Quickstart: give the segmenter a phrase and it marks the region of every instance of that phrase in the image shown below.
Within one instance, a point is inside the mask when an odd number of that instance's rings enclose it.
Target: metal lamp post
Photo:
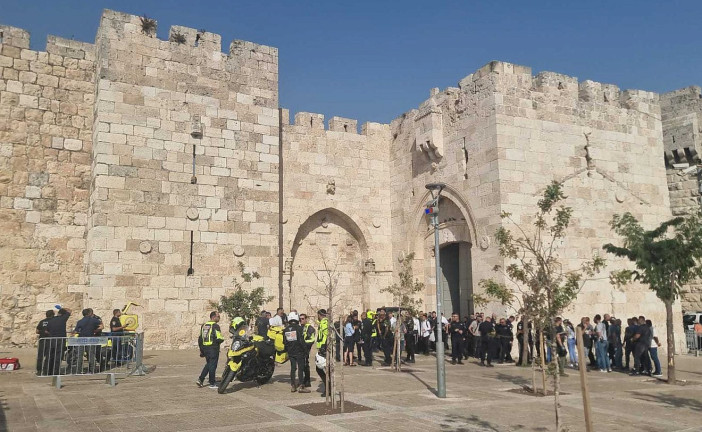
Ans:
[[[434,243],[436,275],[437,321],[436,351],[437,369],[437,396],[440,398],[446,398],[445,375],[445,358],[442,330],[442,306],[443,294],[441,286],[441,280],[439,244],[439,223],[438,218],[440,193],[447,186],[443,183],[430,183],[425,186],[431,193],[432,199],[426,206],[425,214],[430,217],[434,228]]]

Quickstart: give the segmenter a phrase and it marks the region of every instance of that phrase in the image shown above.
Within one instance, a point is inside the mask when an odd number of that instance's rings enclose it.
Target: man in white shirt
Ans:
[[[612,372],[608,349],[608,344],[607,327],[599,314],[598,314],[593,318],[596,325],[595,329],[597,336],[596,346],[597,362],[599,368],[601,372]]]
[[[471,323],[468,330],[472,334],[474,347],[473,349],[474,357],[477,358],[482,358],[481,355],[480,332],[478,328],[482,320],[482,316],[478,313],[475,318]]]
[[[651,329],[652,336],[651,343],[649,350],[650,357],[653,362],[654,370],[651,376],[658,377],[662,376],[661,366],[658,355],[658,349],[661,345],[655,328],[652,324],[651,320],[646,320],[646,325],[648,325]]]
[[[422,342],[422,348],[424,355],[429,355],[429,341],[432,331],[431,322],[430,322],[426,313],[423,313],[419,328],[420,330],[420,335]]]

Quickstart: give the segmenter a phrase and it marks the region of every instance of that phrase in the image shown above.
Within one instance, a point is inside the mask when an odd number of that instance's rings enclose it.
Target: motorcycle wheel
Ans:
[[[262,371],[256,379],[257,383],[260,385],[267,383],[271,378],[274,372],[275,364],[274,359],[269,359],[265,364]]]
[[[235,377],[235,373],[227,366],[227,367],[218,388],[218,393],[223,395],[225,391],[228,386],[234,378]]]

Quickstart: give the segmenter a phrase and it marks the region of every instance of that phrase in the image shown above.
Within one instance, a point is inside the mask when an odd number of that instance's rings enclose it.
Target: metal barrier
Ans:
[[[702,335],[696,334],[694,330],[685,330],[686,341],[687,351],[688,353],[692,353],[696,356],[699,356],[702,349]]]
[[[96,375],[106,375],[106,382],[112,386],[116,385],[116,375],[144,375],[145,371],[142,363],[144,333],[131,333],[114,335],[109,334],[95,337],[47,337],[39,340],[37,359],[37,376],[44,377],[52,377],[54,386],[61,388],[61,378],[67,376]]]

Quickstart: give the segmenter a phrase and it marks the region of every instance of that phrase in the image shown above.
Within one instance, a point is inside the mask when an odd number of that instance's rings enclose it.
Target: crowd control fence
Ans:
[[[146,374],[143,362],[144,333],[130,333],[115,335],[105,335],[90,337],[79,337],[75,336],[61,337],[47,337],[39,340],[37,356],[37,377],[52,377],[54,386],[61,389],[63,377],[72,376],[99,375],[105,375],[107,384],[116,385],[116,375],[128,376],[133,375],[140,376]]]
[[[698,334],[693,330],[685,330],[687,353],[694,354],[695,356],[699,356],[702,350],[702,335]]]

